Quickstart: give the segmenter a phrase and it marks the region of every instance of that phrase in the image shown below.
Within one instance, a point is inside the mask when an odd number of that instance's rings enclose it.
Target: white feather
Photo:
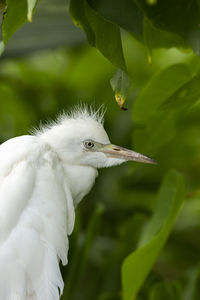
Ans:
[[[42,143],[36,138],[27,136],[11,140],[4,144],[0,148],[0,220],[0,272],[4,275],[0,277],[0,300],[24,300],[34,298],[38,300],[56,300],[60,299],[60,295],[63,291],[64,284],[59,269],[59,258],[65,265],[67,262],[68,240],[67,236],[72,230],[74,223],[74,211],[73,202],[69,190],[64,182],[64,171],[56,155],[49,146]],[[70,215],[68,226],[66,221]]]

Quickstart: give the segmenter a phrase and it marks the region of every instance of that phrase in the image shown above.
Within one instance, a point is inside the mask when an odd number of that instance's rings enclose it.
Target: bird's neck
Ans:
[[[66,178],[68,184],[73,198],[74,203],[75,207],[82,199],[91,189],[95,182],[95,179],[98,175],[97,169],[90,166],[83,166],[71,164],[65,164],[64,167]]]

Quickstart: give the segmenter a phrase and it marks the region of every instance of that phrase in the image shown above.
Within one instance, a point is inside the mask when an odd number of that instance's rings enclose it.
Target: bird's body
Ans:
[[[129,158],[125,159],[124,148],[115,149],[116,154],[112,155],[114,148],[110,149],[109,139],[102,125],[101,120],[95,113],[90,113],[85,109],[80,112],[62,118],[56,123],[39,131],[34,136],[24,136],[11,139],[0,146],[0,272],[0,300],[59,300],[63,290],[64,285],[59,267],[59,260],[63,265],[67,265],[68,237],[72,232],[75,220],[75,207],[90,190],[94,184],[97,174],[97,168],[119,164],[131,158],[127,151]],[[148,157],[138,156],[136,160],[142,160],[148,162]],[[119,151],[123,152],[119,158]]]
[[[63,283],[59,269],[58,257],[65,266],[67,259],[68,242],[67,235],[71,233],[74,222],[74,208],[72,198],[64,179],[64,170],[58,158],[48,145],[43,143],[35,137],[24,136],[9,141],[0,147],[1,176],[0,193],[0,235],[1,239],[0,254],[0,268],[1,272],[0,283],[0,299],[10,300],[11,299],[21,300],[36,299],[59,299],[58,286],[62,293]],[[70,216],[67,215],[67,211],[70,211]]]

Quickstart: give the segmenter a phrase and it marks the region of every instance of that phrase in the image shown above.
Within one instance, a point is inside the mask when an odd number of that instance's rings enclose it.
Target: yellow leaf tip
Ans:
[[[30,15],[27,15],[27,18],[28,22],[32,23],[32,14],[28,14]]]

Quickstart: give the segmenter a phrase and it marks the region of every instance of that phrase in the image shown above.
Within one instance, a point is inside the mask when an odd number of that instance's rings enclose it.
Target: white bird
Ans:
[[[132,160],[147,163],[155,163],[152,159],[130,150],[110,144],[109,138],[103,127],[103,118],[100,113],[89,111],[85,108],[63,116],[49,126],[44,127],[33,135],[29,135],[13,138],[4,143],[0,147],[0,300],[59,300],[62,293],[64,285],[59,266],[59,260],[63,265],[67,265],[68,237],[73,230],[75,219],[75,207],[92,187],[98,174],[97,169],[121,164],[125,161]]]

